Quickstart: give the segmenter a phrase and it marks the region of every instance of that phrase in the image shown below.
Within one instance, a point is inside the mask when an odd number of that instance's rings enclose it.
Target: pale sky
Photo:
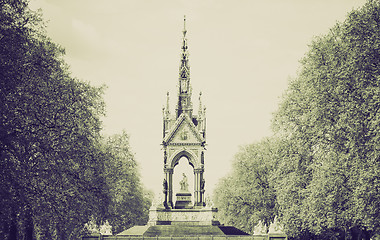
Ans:
[[[364,4],[364,0],[186,0],[31,0],[32,9],[42,8],[45,21],[49,19],[47,33],[52,39],[66,49],[66,61],[70,64],[73,75],[96,86],[103,84],[108,86],[104,96],[107,106],[107,115],[104,119],[104,134],[120,133],[124,129],[129,133],[132,149],[140,166],[143,184],[149,189],[159,193],[163,177],[163,155],[160,144],[162,140],[162,107],[166,102],[166,91],[171,93],[171,113],[175,111],[183,22],[183,15],[187,18],[186,24],[189,49],[194,110],[198,111],[198,93],[202,91],[202,102],[207,108],[207,150],[205,157],[206,193],[211,194],[217,181],[231,170],[231,163],[240,146],[258,141],[271,134],[270,126],[273,112],[277,109],[279,101],[287,86],[289,76],[294,76],[299,66],[299,61],[306,52],[313,36],[324,34],[338,21],[344,20],[348,12]],[[188,167],[180,162],[178,174]]]

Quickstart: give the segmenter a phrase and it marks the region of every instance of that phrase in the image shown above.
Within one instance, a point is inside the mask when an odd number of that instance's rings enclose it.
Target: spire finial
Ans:
[[[186,15],[184,15],[184,25],[183,34],[185,38],[187,32],[186,27]]]
[[[186,16],[184,16],[184,27],[183,31],[181,59],[179,70],[179,83],[178,85],[179,89],[178,94],[177,115],[177,119],[183,111],[191,116],[192,112],[191,94],[192,90],[190,83],[190,70],[189,61],[188,57],[189,57],[187,42],[186,33],[187,33],[186,26]]]

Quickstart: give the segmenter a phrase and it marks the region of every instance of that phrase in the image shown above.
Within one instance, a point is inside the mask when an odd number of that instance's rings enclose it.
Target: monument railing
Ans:
[[[244,236],[240,235],[236,236],[232,235],[224,236],[188,236],[159,236],[155,237],[131,236],[87,236],[82,238],[82,240],[227,240],[231,239],[236,240],[240,239],[243,240],[287,240],[287,239],[286,235],[280,234],[266,234],[264,235],[250,235]]]

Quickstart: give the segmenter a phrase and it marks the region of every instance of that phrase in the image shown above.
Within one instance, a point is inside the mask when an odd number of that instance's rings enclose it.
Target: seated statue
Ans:
[[[183,173],[183,178],[180,182],[180,190],[182,191],[186,191],[186,192],[188,191],[188,187],[189,185],[187,181],[187,175],[186,177],[185,173]]]

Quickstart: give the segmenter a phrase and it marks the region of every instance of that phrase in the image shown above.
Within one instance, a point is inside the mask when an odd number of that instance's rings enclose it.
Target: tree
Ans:
[[[343,23],[337,23],[327,34],[314,39],[307,54],[301,62],[301,68],[297,77],[292,80],[274,119],[274,127],[276,134],[289,140],[296,155],[288,158],[284,163],[284,169],[295,168],[289,172],[284,171],[277,189],[277,197],[283,222],[291,236],[308,233],[327,238],[333,235],[342,238],[349,235],[355,239],[368,238],[379,232],[380,197],[379,190],[379,127],[380,87],[379,83],[380,31],[380,6],[378,1],[368,1],[362,8],[352,11]],[[298,222],[293,224],[294,216]]]
[[[110,220],[110,223],[113,227],[113,231],[117,233],[122,231],[134,225],[144,225],[148,220],[148,211],[151,204],[151,194],[145,190],[141,183],[138,169],[138,165],[134,158],[134,154],[131,152],[129,144],[129,137],[124,131],[120,134],[117,134],[105,139],[104,147],[105,159],[105,176],[111,200],[106,218]]]
[[[241,147],[239,152],[235,156],[232,173],[220,181],[214,193],[215,202],[219,209],[219,217],[222,222],[226,224],[230,224],[240,228],[248,232],[253,233],[255,227],[259,221],[263,222],[268,228],[277,213],[276,202],[276,195],[272,183],[273,172],[278,158],[273,158],[278,153],[277,142],[274,140],[265,139],[261,142]]]
[[[0,5],[0,157],[0,189],[1,195],[0,204],[2,208],[0,215],[1,228],[0,233],[3,239],[35,238],[62,239],[72,239],[91,213],[104,214],[108,199],[102,174],[104,162],[98,160],[101,123],[100,118],[104,112],[104,105],[101,95],[103,89],[93,87],[70,76],[68,68],[62,59],[64,50],[52,42],[44,33],[41,15],[28,9],[26,1],[1,0]]]
[[[249,231],[258,219],[268,219],[264,213],[261,217],[256,214],[264,211],[258,206],[261,199],[257,197],[259,190],[266,189],[258,184],[262,178],[260,173],[265,173],[270,187],[269,196],[273,195],[276,200],[273,213],[277,213],[289,236],[298,239],[369,239],[379,233],[380,199],[380,163],[379,153],[380,115],[380,65],[380,1],[368,1],[363,7],[348,14],[347,19],[342,23],[338,23],[325,35],[316,37],[311,44],[308,52],[301,62],[301,68],[297,76],[290,81],[288,89],[274,117],[273,128],[275,135],[270,141],[277,140],[266,145],[271,148],[262,148],[260,144],[254,144],[241,151],[235,159],[234,171],[220,182],[215,195],[221,211],[222,219]],[[264,206],[268,212],[273,210],[272,205]]]
[[[131,153],[127,135],[114,136],[106,140],[100,133],[102,127],[101,118],[104,114],[105,108],[102,96],[104,87],[94,87],[71,76],[69,68],[63,59],[64,49],[51,41],[46,35],[41,15],[28,9],[28,2],[23,0],[0,0],[0,190],[0,239],[77,239],[85,224],[93,215],[99,222],[109,218],[116,231],[146,221],[149,204],[149,193],[144,190],[140,182],[137,165]]]

